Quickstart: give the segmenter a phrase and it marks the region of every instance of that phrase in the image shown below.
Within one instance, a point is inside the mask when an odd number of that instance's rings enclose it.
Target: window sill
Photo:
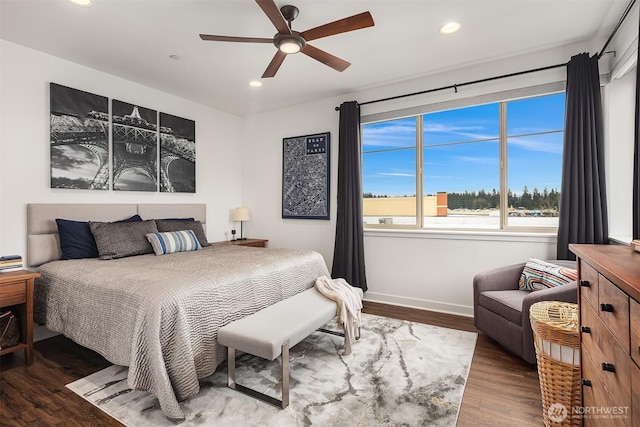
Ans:
[[[626,245],[630,245],[631,241],[633,240],[631,236],[609,236],[609,241],[614,244]]]
[[[527,232],[507,230],[442,230],[422,229],[418,230],[412,229],[378,229],[364,228],[364,237],[387,238],[437,239],[446,240],[465,240],[488,241],[508,241],[548,243],[553,243],[557,241],[557,232]]]

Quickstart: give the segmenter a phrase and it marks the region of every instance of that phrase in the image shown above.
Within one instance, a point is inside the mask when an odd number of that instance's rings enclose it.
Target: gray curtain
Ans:
[[[636,65],[636,88],[635,111],[635,142],[634,149],[633,202],[633,239],[640,239],[640,39],[639,42],[639,52],[638,50],[639,59]]]
[[[340,104],[339,132],[337,210],[336,230],[332,274],[332,278],[343,278],[351,285],[367,290],[364,256],[361,169],[360,112],[358,102],[351,101]]]
[[[573,243],[608,244],[608,224],[606,202],[604,159],[604,138],[598,60],[597,55],[590,58],[587,52],[571,57],[567,68],[566,104],[560,212],[557,246],[557,259],[575,259],[575,255],[569,251],[568,244]]]

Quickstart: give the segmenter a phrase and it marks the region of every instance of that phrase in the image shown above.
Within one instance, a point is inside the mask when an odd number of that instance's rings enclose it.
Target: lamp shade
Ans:
[[[233,216],[233,220],[236,221],[247,221],[250,219],[249,212],[248,208],[244,207],[239,207],[234,209]]]

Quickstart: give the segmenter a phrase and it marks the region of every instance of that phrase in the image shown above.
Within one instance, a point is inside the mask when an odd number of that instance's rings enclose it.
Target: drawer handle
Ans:
[[[600,306],[601,311],[606,312],[614,312],[614,308],[612,304],[609,304],[601,303]]]
[[[586,326],[582,326],[581,331],[584,333],[591,333],[591,331],[590,327]]]
[[[587,379],[583,378],[582,381],[582,385],[585,386],[591,387],[592,385],[591,381]]]
[[[613,364],[607,363],[602,363],[602,370],[605,371],[615,373],[616,371],[615,367]]]
[[[590,287],[590,284],[588,280],[580,280],[580,286],[583,287]]]

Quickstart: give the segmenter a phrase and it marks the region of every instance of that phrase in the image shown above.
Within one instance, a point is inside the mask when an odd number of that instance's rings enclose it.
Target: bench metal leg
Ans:
[[[345,336],[344,332],[341,332],[324,328],[319,328],[318,331],[342,337],[346,337]],[[355,340],[359,340],[360,338],[360,334],[361,330],[359,326],[358,329],[358,335]]]
[[[282,349],[282,379],[281,383],[282,393],[282,399],[280,400],[239,384],[235,380],[235,349],[228,346],[227,367],[228,372],[227,379],[228,387],[242,393],[284,409],[289,405],[289,392],[290,388],[289,365],[289,343],[285,342],[282,346],[281,351]]]

